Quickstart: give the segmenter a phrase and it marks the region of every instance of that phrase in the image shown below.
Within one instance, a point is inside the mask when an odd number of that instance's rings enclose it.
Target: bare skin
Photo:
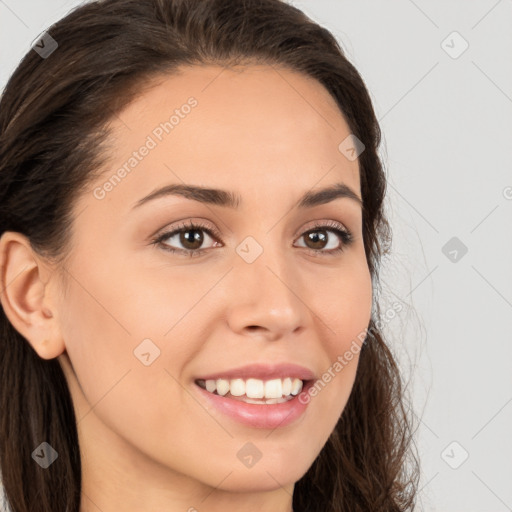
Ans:
[[[2,305],[11,322],[43,359],[59,358],[69,384],[77,417],[83,469],[82,512],[171,512],[188,511],[291,512],[294,486],[312,464],[331,433],[348,400],[357,373],[358,353],[310,402],[303,416],[289,425],[271,430],[247,426],[206,405],[194,382],[199,376],[252,363],[291,362],[310,368],[319,379],[367,328],[371,313],[372,291],[362,236],[362,213],[359,203],[347,197],[302,210],[294,207],[302,194],[342,182],[361,197],[358,162],[346,158],[337,147],[351,132],[330,94],[316,81],[285,69],[252,65],[232,71],[215,66],[185,68],[181,74],[163,78],[112,120],[112,154],[104,175],[76,202],[72,251],[64,269],[54,268],[34,251],[24,236],[9,231],[0,238]],[[165,196],[133,209],[136,202],[157,188],[177,182],[232,191],[242,198],[238,210],[177,196]],[[198,101],[161,139],[135,167],[113,186],[104,185],[147,140],[148,136],[191,96]],[[164,245],[190,252],[177,234],[158,245],[151,242],[155,235],[182,227],[181,222],[198,221],[221,235],[217,238],[202,230],[204,253],[194,257],[166,251]],[[316,229],[326,237],[324,246],[312,244],[304,234],[318,223],[332,222],[351,232],[354,240],[338,253],[331,252],[345,243],[331,228]],[[146,367],[133,352],[147,338],[161,351],[151,364]],[[236,453],[250,440],[263,455],[252,468],[242,464]],[[236,249],[249,236],[264,251],[249,264]]]

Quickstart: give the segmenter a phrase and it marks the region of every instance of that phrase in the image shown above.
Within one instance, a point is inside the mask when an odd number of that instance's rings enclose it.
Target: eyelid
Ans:
[[[351,235],[351,231],[347,228],[340,222],[332,220],[317,220],[312,222],[314,223],[311,225],[308,224],[306,228],[302,228],[293,236],[297,237],[315,229],[329,227],[333,229],[338,229],[346,232]]]
[[[321,249],[317,250],[308,248],[304,248],[309,251],[321,253],[328,255],[342,251],[354,241],[354,237],[350,229],[346,228],[340,221],[328,220],[317,220],[305,228],[303,227],[298,230],[294,236],[294,241],[312,231],[323,229],[327,231],[331,231],[335,233],[337,238],[341,240],[341,247],[325,251]],[[203,219],[198,219],[191,218],[171,227],[160,230],[152,238],[152,244],[168,245],[162,243],[166,239],[175,236],[180,232],[188,229],[193,230],[203,230],[211,237],[216,239],[216,243],[224,244],[221,240],[222,237],[218,229],[210,223],[206,224]],[[191,250],[176,248],[170,246],[163,249],[173,253],[179,253],[191,256],[194,254],[201,254],[209,251],[214,247],[208,248]]]
[[[222,236],[220,232],[215,226],[200,218],[191,218],[184,221],[177,221],[177,223],[170,226],[165,227],[160,230],[154,235],[152,237],[153,241],[164,236],[170,236],[180,231],[187,229],[195,229],[199,228],[205,231],[210,233],[218,239],[220,239]]]
[[[202,229],[208,232],[209,231],[218,239],[223,238],[220,232],[212,223],[205,224],[204,220],[200,218],[190,218],[184,221],[176,221],[179,223],[170,227],[166,227],[159,230],[156,234],[152,236],[153,240],[164,235],[170,236],[173,233],[187,228],[192,229],[200,227]],[[294,239],[312,230],[328,226],[334,229],[339,229],[346,232],[350,235],[352,235],[351,231],[342,223],[334,220],[314,220],[311,225],[308,224],[306,228],[302,227],[297,230],[294,234]]]

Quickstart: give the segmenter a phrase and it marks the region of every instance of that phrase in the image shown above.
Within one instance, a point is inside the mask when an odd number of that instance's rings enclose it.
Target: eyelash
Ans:
[[[191,257],[195,255],[199,256],[204,253],[212,248],[190,250],[173,248],[168,245],[163,243],[163,241],[177,234],[191,230],[196,230],[205,231],[211,237],[215,239],[220,239],[220,234],[214,229],[208,227],[198,222],[189,221],[189,223],[180,225],[174,230],[157,235],[151,242],[156,245],[160,246],[164,250],[173,253],[179,253]],[[301,237],[311,232],[323,230],[333,232],[341,239],[342,243],[340,247],[328,251],[306,248],[306,250],[314,254],[320,254],[326,256],[334,256],[340,253],[346,248],[352,244],[353,240],[353,235],[347,228],[341,228],[339,223],[332,221],[318,222],[311,228],[304,232]]]

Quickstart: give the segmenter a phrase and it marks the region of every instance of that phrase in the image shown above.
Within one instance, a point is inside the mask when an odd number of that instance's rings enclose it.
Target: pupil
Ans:
[[[325,243],[326,239],[325,232],[321,231],[316,231],[318,232],[312,232],[308,234],[308,236],[309,240],[313,242],[315,245],[314,249],[322,248],[324,247],[320,247],[316,246],[316,245],[320,239],[320,244]]]
[[[182,232],[181,240],[180,242],[186,247],[188,246],[185,244],[192,244],[196,242],[198,246],[190,247],[188,248],[192,249],[196,249],[200,247],[202,243],[203,239],[202,231],[194,229],[190,230]],[[192,236],[187,236],[188,233],[192,233]]]

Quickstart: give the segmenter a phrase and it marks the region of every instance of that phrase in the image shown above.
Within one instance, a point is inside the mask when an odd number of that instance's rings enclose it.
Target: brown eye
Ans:
[[[307,234],[303,235],[307,241],[308,247],[309,247],[315,250],[320,250],[324,248],[326,243],[327,243],[329,238],[325,231],[315,230],[317,231],[308,232]]]
[[[180,253],[189,256],[199,255],[221,244],[217,241],[221,238],[214,230],[202,225],[191,222],[188,224],[183,224],[171,231],[162,234],[155,239],[153,243],[159,245],[165,250],[174,253]],[[342,251],[352,243],[353,239],[352,234],[340,224],[335,222],[331,222],[326,225],[320,224],[314,226],[299,237],[299,240],[306,240],[305,244],[298,247],[303,247],[317,255],[332,255],[337,254]],[[214,243],[207,247],[202,247],[205,242],[205,237],[204,233],[206,233],[206,237],[212,239]],[[173,238],[177,240],[173,241],[178,247],[172,245],[168,242]]]
[[[204,240],[203,229],[186,229],[178,232],[179,236],[179,243],[182,244],[185,249],[194,250],[198,250],[201,246]]]
[[[328,225],[317,225],[312,229],[305,232],[299,239],[305,239],[305,248],[306,248],[312,251],[316,254],[321,254],[332,255],[341,252],[353,242],[352,234],[338,223],[328,223]],[[330,243],[332,247],[328,247]],[[333,232],[335,236],[332,236]]]
[[[208,238],[215,239],[216,237],[210,228],[190,222],[188,225],[182,225],[171,231],[164,233],[156,238],[153,243],[160,245],[166,250],[170,252],[176,252],[185,254],[191,256],[199,254],[207,251],[209,247],[202,247],[205,241],[205,237],[204,232]],[[168,242],[172,239],[176,239],[173,243],[178,245],[178,247],[173,246]],[[217,243],[214,241],[210,248]]]

